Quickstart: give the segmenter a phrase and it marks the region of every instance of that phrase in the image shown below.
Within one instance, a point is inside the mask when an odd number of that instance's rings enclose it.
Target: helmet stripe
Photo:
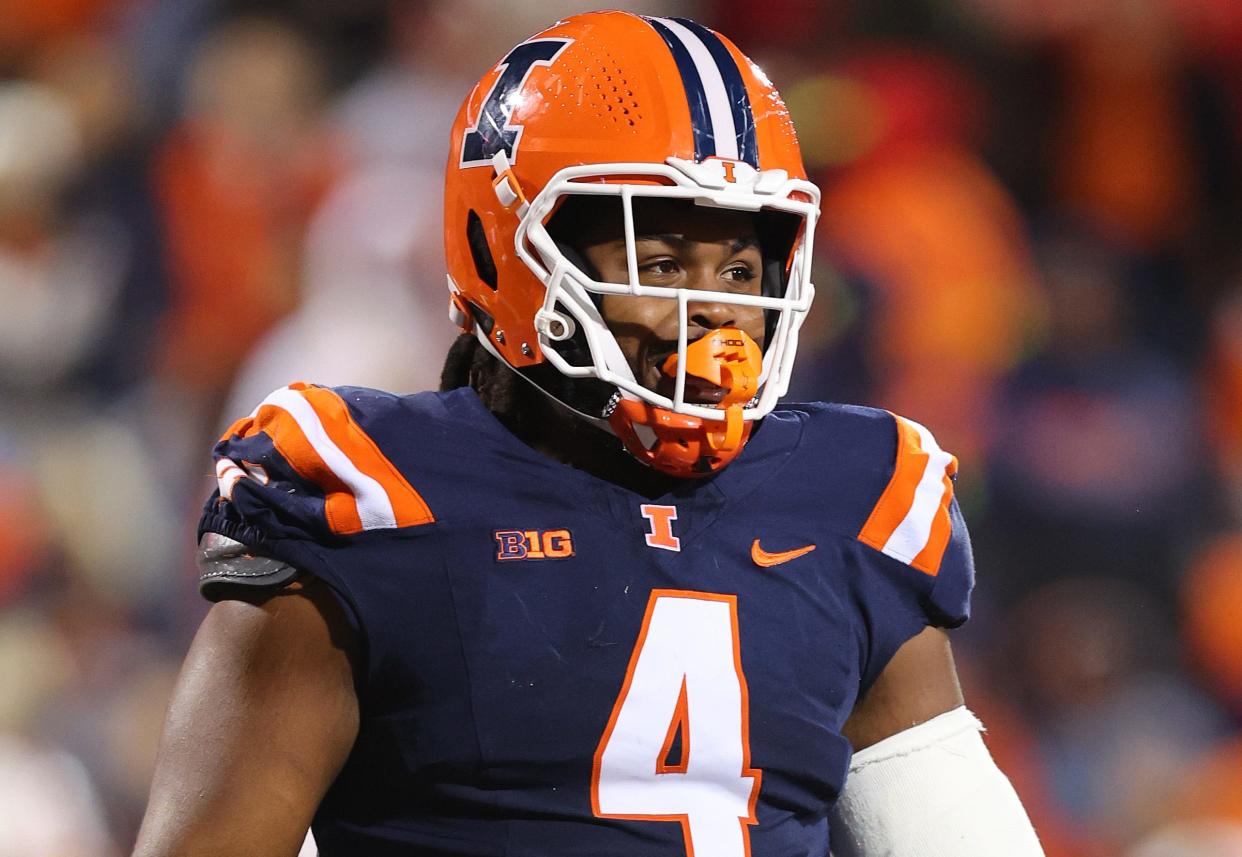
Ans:
[[[697,65],[686,45],[666,24],[665,19],[644,18],[663,39],[672,54],[678,68],[686,95],[689,108],[695,149],[694,161],[701,161],[707,156],[716,154],[716,139],[710,111],[708,97]]]
[[[706,96],[709,120],[711,124],[716,155],[724,158],[739,159],[736,129],[730,93],[718,64],[703,40],[677,20],[660,17],[659,22],[672,32],[685,49],[694,64]]]
[[[716,33],[693,21],[683,18],[673,19],[695,35],[707,49],[714,61],[727,93],[727,99],[731,112],[736,140],[737,158],[759,168],[754,116],[742,75],[735,59]]]

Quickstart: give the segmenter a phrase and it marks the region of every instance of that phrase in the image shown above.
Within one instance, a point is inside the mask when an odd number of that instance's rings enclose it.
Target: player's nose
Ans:
[[[715,301],[692,301],[688,307],[688,320],[691,326],[700,328],[704,330],[713,330],[724,327],[736,327],[737,305]]]
[[[736,326],[736,320],[738,305],[710,299],[709,293],[719,288],[720,284],[713,269],[709,266],[703,265],[690,269],[688,288],[705,292],[703,300],[692,300],[688,306],[688,320],[691,325],[707,330]]]

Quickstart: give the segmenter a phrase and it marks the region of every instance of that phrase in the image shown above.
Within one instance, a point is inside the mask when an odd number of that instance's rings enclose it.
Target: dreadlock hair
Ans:
[[[554,418],[555,405],[548,397],[504,364],[484,348],[473,333],[461,333],[449,349],[441,372],[440,391],[447,391],[463,387],[472,387],[486,407],[511,431],[520,437],[533,437]]]
[[[658,497],[672,490],[677,480],[653,470],[626,453],[619,440],[607,432],[576,416],[491,354],[472,333],[463,333],[455,340],[446,357],[441,376],[440,390],[444,392],[464,387],[472,388],[483,403],[509,431],[533,446],[570,453],[563,461],[582,468],[584,462],[600,462],[604,470],[589,467],[585,469],[650,498]],[[556,430],[556,443],[548,444],[549,428]],[[556,369],[544,367],[550,376]]]
[[[512,414],[522,397],[521,387],[529,385],[522,381],[482,346],[473,333],[460,333],[448,351],[441,374],[440,391],[447,391],[463,387],[472,387],[487,407],[497,414]]]
[[[463,332],[458,335],[448,351],[441,371],[439,390],[444,392],[472,385],[471,378],[477,354],[481,349],[478,348],[478,341],[474,334]]]

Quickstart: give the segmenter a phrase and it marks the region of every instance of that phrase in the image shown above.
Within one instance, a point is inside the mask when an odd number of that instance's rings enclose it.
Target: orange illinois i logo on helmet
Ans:
[[[727,183],[735,184],[740,181],[753,183],[758,176],[758,171],[750,165],[742,161],[714,155],[705,158],[698,166],[706,173],[722,179]]]

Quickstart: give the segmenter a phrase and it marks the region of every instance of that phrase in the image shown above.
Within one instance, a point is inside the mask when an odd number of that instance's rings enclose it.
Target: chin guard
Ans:
[[[725,411],[723,426],[718,422],[676,412],[632,399],[621,399],[609,419],[609,424],[631,453],[648,465],[667,474],[684,478],[703,477],[721,469],[738,455],[750,435],[751,425],[743,417],[743,407],[753,399],[758,389],[762,367],[762,350],[749,335],[737,328],[719,328],[685,347],[685,366],[679,369],[679,356],[673,353],[660,367],[665,376],[676,379],[679,390],[676,399],[680,401],[684,395],[685,377],[690,376],[709,383],[722,392],[714,406]]]

